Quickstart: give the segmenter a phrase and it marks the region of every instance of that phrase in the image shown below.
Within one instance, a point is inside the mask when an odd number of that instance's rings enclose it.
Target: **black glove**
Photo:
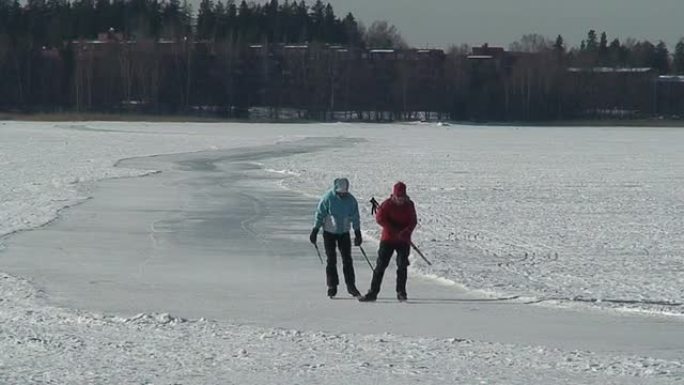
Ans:
[[[373,196],[370,201],[371,205],[372,205],[371,210],[371,214],[374,215],[377,211],[379,204],[375,199]]]
[[[354,246],[360,246],[362,243],[362,238],[361,231],[359,230],[355,230],[355,233]]]
[[[310,241],[312,244],[316,244],[317,242],[317,237],[319,229],[317,228],[313,228],[310,235]]]

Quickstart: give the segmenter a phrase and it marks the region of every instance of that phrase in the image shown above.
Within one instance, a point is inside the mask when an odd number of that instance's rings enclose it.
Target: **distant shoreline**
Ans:
[[[29,114],[0,112],[0,121],[43,122],[97,121],[114,122],[141,122],[162,123],[167,122],[180,123],[184,122],[193,123],[326,123],[331,122],[304,119],[298,120],[243,119],[182,115],[125,114],[89,113],[41,113]],[[539,127],[543,126],[562,127],[675,127],[684,127],[684,120],[662,119],[645,119],[623,120],[601,119],[591,120],[584,119],[579,120],[527,121],[515,121],[507,122],[493,121],[489,122],[479,121],[446,121],[452,125],[493,126],[520,126]],[[407,123],[404,121],[381,121],[382,124],[393,123]],[[375,123],[375,121],[351,121],[347,123]]]
[[[664,119],[649,119],[617,120],[603,119],[589,120],[584,119],[580,120],[562,120],[531,122],[520,121],[512,122],[465,122],[461,121],[448,123],[455,125],[495,126],[513,126],[536,127],[542,127],[546,126],[553,127],[684,127],[684,120]]]
[[[0,112],[0,121],[8,121],[59,122],[82,121],[130,122],[204,122],[208,123],[217,122],[234,122],[245,121],[234,119],[230,120],[211,117],[188,116],[180,115],[124,114],[90,113],[37,113],[33,114],[13,113],[6,113]]]

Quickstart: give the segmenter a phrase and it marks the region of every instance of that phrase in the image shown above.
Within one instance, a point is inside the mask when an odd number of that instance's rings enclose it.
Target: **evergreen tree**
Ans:
[[[600,38],[600,40],[598,50],[598,55],[599,61],[601,65],[607,65],[609,60],[608,55],[608,41],[606,32],[602,32]]]
[[[312,41],[311,28],[311,21],[308,14],[308,7],[305,1],[301,0],[296,9],[296,12],[294,28],[296,29],[296,36],[297,34],[296,42],[300,43],[304,43]]]
[[[263,7],[263,23],[262,27],[266,40],[270,42],[283,42],[283,35],[281,31],[281,20],[278,0],[272,0]]]
[[[625,47],[622,46],[619,39],[615,38],[608,47],[608,64],[617,67],[623,67],[627,65],[627,56],[628,52]]]
[[[363,37],[361,33],[359,25],[354,17],[351,13],[348,13],[342,22],[342,26],[345,34],[345,42],[350,45],[358,47],[363,45]]]
[[[684,75],[684,39],[682,37],[676,45],[674,54],[673,67],[675,73],[680,75]]]
[[[670,69],[670,54],[666,44],[661,40],[656,46],[654,51],[651,65],[661,74],[669,73]]]
[[[325,7],[321,0],[317,0],[311,8],[310,15],[311,24],[312,28],[312,40],[317,41],[325,41],[324,31],[325,27],[324,25],[325,19]]]
[[[340,33],[341,29],[342,28],[338,28],[337,18],[335,16],[332,6],[328,3],[324,9],[323,26],[322,31],[323,29],[322,37],[323,41],[331,42],[336,43],[340,43],[344,41],[344,40]]]
[[[642,42],[638,42],[632,47],[631,52],[631,56],[633,59],[632,66],[639,67],[653,67],[655,52],[655,46],[647,40]]]
[[[215,5],[212,0],[202,0],[198,11],[196,32],[199,39],[211,39],[215,38],[216,24],[217,18],[215,12]]]
[[[234,42],[238,33],[239,25],[238,27],[237,20],[238,9],[234,0],[228,0],[226,4],[224,9],[223,7],[220,13],[217,9],[217,16],[221,22],[221,33],[222,39],[229,39]]]
[[[598,50],[598,45],[597,38],[595,30],[590,30],[587,35],[587,37],[585,45],[585,49],[591,53],[596,53]]]
[[[563,54],[565,53],[566,49],[563,37],[560,35],[558,35],[553,46],[553,49],[557,52]]]

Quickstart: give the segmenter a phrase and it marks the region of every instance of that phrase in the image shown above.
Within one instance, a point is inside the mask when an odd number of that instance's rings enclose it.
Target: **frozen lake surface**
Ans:
[[[130,382],[205,383],[212,381],[314,383],[335,374],[339,383],[370,378],[375,383],[472,383],[473,378],[496,383],[643,383],[678,383],[683,375],[682,291],[681,176],[677,140],[684,132],[660,129],[587,129],[331,125],[176,125],[90,123],[69,125],[4,123],[0,128],[0,162],[7,177],[0,183],[4,197],[0,211],[5,234],[50,222],[59,208],[76,203],[47,226],[3,238],[0,270],[8,274],[1,281],[0,366],[13,369],[0,377],[12,383],[50,383],[49,377],[114,384],[122,372]],[[393,271],[386,275],[382,301],[367,306],[345,297],[330,302],[324,295],[324,273],[307,239],[316,199],[337,175],[348,175],[359,201],[384,196],[395,179],[406,180],[422,221],[415,240],[437,264],[431,269],[414,258],[407,305],[393,301]],[[376,228],[364,204],[362,213],[368,254],[374,254]],[[355,251],[358,285],[363,292],[369,281],[368,267]],[[99,179],[150,174],[141,178]],[[40,370],[27,363],[40,358]]]

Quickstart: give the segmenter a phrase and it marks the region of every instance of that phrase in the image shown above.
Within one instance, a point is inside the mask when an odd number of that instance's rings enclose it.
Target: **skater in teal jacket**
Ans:
[[[362,242],[358,204],[357,200],[349,191],[349,181],[345,178],[339,178],[334,181],[333,188],[323,195],[316,209],[314,226],[310,235],[310,242],[316,245],[319,229],[323,227],[323,238],[327,261],[326,269],[327,293],[332,299],[337,293],[337,288],[339,281],[337,270],[337,254],[335,250],[339,249],[341,256],[346,287],[349,294],[359,298],[360,293],[355,285],[355,276],[351,251],[351,240],[350,231],[353,227],[355,236],[354,245],[359,247]]]

